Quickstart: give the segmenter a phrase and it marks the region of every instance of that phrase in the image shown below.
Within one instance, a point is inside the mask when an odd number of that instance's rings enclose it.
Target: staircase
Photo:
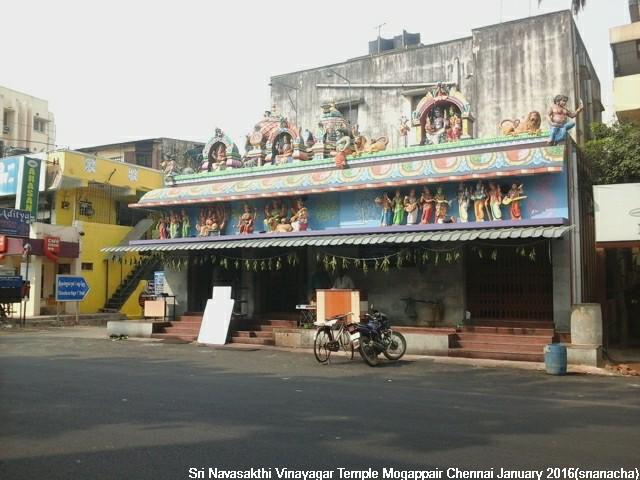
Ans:
[[[275,345],[275,341],[274,330],[297,328],[298,320],[298,315],[295,313],[274,313],[262,316],[252,320],[247,320],[239,322],[232,330],[230,342],[236,344],[269,345]]]
[[[158,322],[154,323],[153,328],[152,338],[171,340],[188,343],[196,341],[199,333],[203,317],[203,312],[187,312],[177,320],[166,322]]]
[[[160,261],[157,257],[142,257],[140,262],[127,276],[108,300],[103,310],[105,312],[118,312],[122,306],[136,289],[140,280],[151,280],[154,271],[159,267]]]
[[[476,325],[459,328],[453,338],[453,344],[448,352],[449,356],[458,357],[539,362],[544,362],[543,348],[554,340],[554,322],[544,321],[487,321],[480,322]]]

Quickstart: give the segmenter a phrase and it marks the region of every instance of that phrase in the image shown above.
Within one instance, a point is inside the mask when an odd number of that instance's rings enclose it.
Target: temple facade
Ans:
[[[386,312],[411,334],[445,335],[438,349],[416,338],[409,338],[409,350],[418,353],[456,346],[452,337],[459,328],[474,326],[539,328],[556,336],[568,331],[572,304],[593,300],[593,225],[588,170],[571,135],[585,136],[585,122],[599,116],[599,85],[594,73],[584,88],[580,64],[592,70],[568,11],[474,31],[472,38],[358,59],[343,64],[347,76],[355,63],[377,65],[386,78],[362,67],[361,84],[389,83],[396,73],[395,84],[420,84],[409,99],[396,86],[392,96],[383,88],[363,86],[357,120],[343,109],[344,105],[320,83],[321,69],[273,78],[273,104],[239,146],[219,127],[205,145],[198,171],[184,171],[174,164],[165,167],[165,187],[149,192],[129,207],[150,210],[154,225],[153,238],[104,249],[108,255],[142,254],[160,259],[168,287],[176,299],[178,313],[202,311],[214,285],[232,285],[237,329],[246,330],[259,319],[296,315],[296,305],[313,303],[316,288],[330,288],[337,272],[347,272],[367,302]],[[293,116],[279,96],[277,81],[284,79],[314,93],[302,95]],[[520,54],[509,53],[505,37],[518,31],[532,44]],[[512,55],[511,70],[526,65],[524,78],[507,78],[502,58]],[[386,68],[385,62],[402,62],[407,68]],[[438,69],[426,66],[429,58],[438,58]],[[416,55],[424,57],[422,62],[411,63]],[[530,359],[541,357],[535,347]]]

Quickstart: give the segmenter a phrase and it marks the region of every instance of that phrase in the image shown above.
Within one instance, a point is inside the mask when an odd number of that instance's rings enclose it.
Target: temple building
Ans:
[[[160,259],[170,294],[175,295],[178,313],[193,318],[202,313],[213,286],[232,285],[235,304],[232,341],[303,346],[309,335],[295,328],[296,306],[312,304],[317,288],[330,288],[337,273],[346,271],[365,301],[386,312],[407,336],[409,352],[531,360],[542,359],[542,345],[567,335],[572,304],[593,299],[593,223],[588,168],[581,159],[578,146],[588,135],[587,123],[600,119],[599,83],[569,12],[561,12],[473,30],[471,37],[435,45],[410,45],[325,67],[272,77],[272,106],[239,146],[219,126],[204,147],[199,171],[184,171],[174,164],[165,167],[165,187],[147,193],[130,207],[152,212],[155,226],[153,238],[103,249],[107,255],[141,255]],[[183,327],[163,333],[193,340],[198,334]]]

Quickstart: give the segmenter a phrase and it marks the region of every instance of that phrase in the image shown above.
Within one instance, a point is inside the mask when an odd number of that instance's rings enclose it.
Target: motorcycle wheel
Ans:
[[[405,354],[406,350],[406,342],[405,338],[401,333],[392,331],[390,334],[390,340],[389,344],[387,348],[383,353],[388,360],[399,360]]]
[[[327,345],[332,339],[331,334],[327,329],[322,329],[317,331],[315,336],[313,349],[316,360],[320,363],[327,363],[329,359],[331,352]]]
[[[372,343],[370,339],[366,337],[361,337],[359,348],[360,355],[367,364],[372,367],[378,365],[379,361],[378,356]]]
[[[343,349],[348,360],[352,360],[354,356],[354,347],[350,335],[347,331],[343,331],[339,339],[338,338],[341,348]]]

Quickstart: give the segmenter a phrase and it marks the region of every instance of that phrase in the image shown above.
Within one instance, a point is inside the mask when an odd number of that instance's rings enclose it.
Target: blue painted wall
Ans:
[[[314,230],[321,230],[333,228],[346,228],[375,227],[379,225],[381,209],[374,203],[374,199],[385,191],[392,199],[396,189],[391,187],[387,189],[352,191],[310,195],[306,197],[305,204],[309,210],[309,229]],[[520,177],[506,177],[499,181],[504,195],[513,183],[523,183],[525,194],[528,198],[522,201],[521,206],[523,219],[568,218],[568,203],[567,174],[563,172]],[[245,202],[230,202],[227,206],[227,222],[224,234],[236,234],[236,226]],[[443,183],[447,199],[454,200],[449,210],[449,215],[458,216],[458,203],[456,199],[459,182]],[[258,210],[255,225],[255,232],[264,231],[264,208],[267,200],[255,200],[248,203]],[[195,228],[198,218],[200,207],[190,207],[186,210],[190,213],[192,228],[192,236],[196,235]],[[510,219],[509,206],[502,206],[503,220]],[[473,207],[471,204],[468,212],[470,223],[474,218]],[[400,189],[403,196],[408,194],[412,187],[405,187]],[[430,184],[430,188],[433,194],[439,184]],[[293,199],[282,199],[290,208]],[[417,196],[421,191],[423,186],[416,186]],[[471,187],[475,185],[474,181],[464,182]]]

